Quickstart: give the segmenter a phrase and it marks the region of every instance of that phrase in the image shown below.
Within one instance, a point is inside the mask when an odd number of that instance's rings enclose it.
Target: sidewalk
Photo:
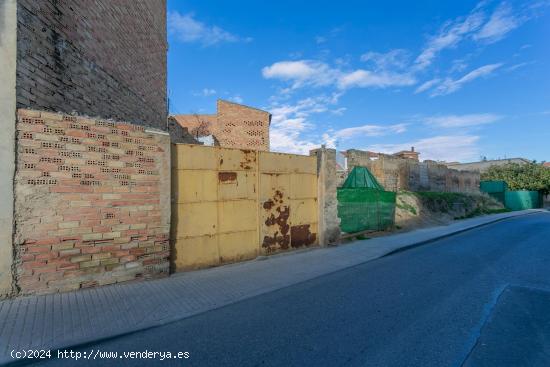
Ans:
[[[0,364],[15,362],[10,356],[11,350],[34,349],[56,349],[69,347],[168,323],[249,298],[369,261],[399,250],[432,241],[439,238],[512,217],[540,212],[541,210],[518,211],[458,221],[446,226],[427,228],[404,233],[355,242],[343,246],[316,249],[272,256],[242,263],[175,275],[165,279],[108,286],[67,293],[26,297],[0,302]]]

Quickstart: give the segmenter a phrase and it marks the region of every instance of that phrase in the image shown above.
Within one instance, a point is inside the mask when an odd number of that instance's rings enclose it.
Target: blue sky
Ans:
[[[323,1],[242,1],[168,0],[168,82],[171,113],[215,113],[215,99],[222,98],[264,109],[272,113],[271,150],[304,154],[322,144],[342,150],[351,148],[390,152],[416,147],[423,159],[454,161],[472,161],[481,158],[523,157],[550,161],[550,1]]]

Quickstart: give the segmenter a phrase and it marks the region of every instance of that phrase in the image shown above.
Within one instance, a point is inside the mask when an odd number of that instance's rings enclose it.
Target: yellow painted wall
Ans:
[[[178,271],[218,265],[224,263],[240,261],[254,258],[260,254],[267,254],[298,247],[317,245],[317,177],[315,157],[195,145],[175,144],[172,148],[172,212],[173,216],[172,231],[172,265],[174,270]]]

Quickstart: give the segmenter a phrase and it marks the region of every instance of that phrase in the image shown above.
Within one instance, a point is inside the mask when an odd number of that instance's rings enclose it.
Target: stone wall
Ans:
[[[457,192],[479,192],[479,188],[480,176],[479,172],[465,171],[460,171],[447,168],[446,166],[433,161],[418,162],[410,159],[406,159],[384,154],[378,154],[375,156],[371,153],[365,151],[355,150],[347,150],[347,164],[349,172],[355,166],[363,166],[368,168],[386,190],[393,191],[405,190],[412,191]]]
[[[166,0],[93,0],[18,0],[17,19],[18,23],[17,38],[17,107],[71,113],[75,111],[80,114],[131,122],[166,130],[167,105],[166,94]]]
[[[15,179],[15,240],[16,282],[20,294],[44,293],[70,290],[168,274],[170,210],[170,139],[167,133],[149,131],[140,126],[95,119],[28,110],[18,110],[17,130],[17,169]]]

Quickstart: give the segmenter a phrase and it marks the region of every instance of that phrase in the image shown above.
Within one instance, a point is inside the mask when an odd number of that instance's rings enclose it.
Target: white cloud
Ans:
[[[402,69],[408,66],[409,62],[409,54],[407,50],[401,49],[395,49],[386,53],[370,52],[361,55],[361,61],[368,62],[372,63],[375,67],[376,70]]]
[[[385,153],[393,153],[404,150],[409,150],[413,145],[416,151],[420,152],[420,156],[422,160],[427,159],[442,161],[467,161],[477,159],[480,151],[477,145],[479,137],[471,135],[442,135],[399,144],[382,144],[372,145],[366,148],[366,150]]]
[[[519,26],[523,22],[523,17],[514,15],[511,7],[507,3],[502,3],[494,12],[491,16],[488,22],[484,24],[482,28],[473,37],[474,39],[483,41],[487,43],[492,43],[500,40],[508,33]]]
[[[360,126],[347,128],[336,131],[332,135],[337,138],[343,139],[347,139],[355,137],[368,137],[381,136],[393,133],[402,133],[406,131],[406,124],[382,125],[367,124]]]
[[[456,59],[452,61],[452,65],[449,71],[450,73],[461,72],[465,70],[468,66],[468,63],[463,59]]]
[[[322,36],[317,36],[315,37],[315,41],[317,44],[321,44],[326,42],[326,38]]]
[[[309,150],[314,149],[320,146],[320,142],[309,140],[303,137],[302,134],[312,130],[313,124],[309,122],[309,118],[313,114],[326,112],[330,110],[330,106],[337,103],[339,96],[337,93],[329,96],[324,95],[302,99],[295,104],[275,104],[268,108],[272,115],[272,120],[270,130],[270,148],[272,151],[301,154],[309,154]]]
[[[473,32],[479,29],[483,23],[484,17],[483,13],[477,9],[476,9],[465,18],[459,18],[453,21],[448,22],[440,29],[439,33],[431,37],[423,50],[415,61],[415,69],[422,70],[429,66],[435,59],[439,52],[449,48],[453,48],[466,37]]]
[[[421,93],[429,89],[441,81],[441,79],[437,78],[426,81],[417,88],[416,89],[414,93],[416,94]]]
[[[340,142],[354,138],[377,137],[392,134],[397,134],[405,132],[408,129],[406,124],[383,125],[369,124],[360,126],[352,127],[334,131],[330,130],[324,133],[322,136],[323,143],[327,145],[330,148],[336,148]]]
[[[509,72],[515,71],[517,69],[525,67],[529,65],[531,65],[535,63],[536,62],[533,61],[529,62],[524,62],[512,65],[512,66],[506,68],[506,71]]]
[[[281,61],[265,67],[262,70],[263,77],[267,79],[279,79],[293,82],[293,88],[297,88],[306,85],[322,86],[332,84],[336,78],[337,70],[331,68],[326,64],[318,61],[310,60],[299,60],[297,61]]]
[[[344,112],[348,109],[345,107],[342,107],[338,108],[330,110],[330,111],[332,114],[340,116],[344,114]]]
[[[424,122],[429,125],[445,128],[452,128],[469,127],[487,124],[495,122],[502,118],[500,116],[495,114],[487,113],[480,114],[452,115],[439,116],[435,116],[424,118]]]
[[[240,95],[237,95],[230,97],[229,100],[236,103],[241,104],[245,101],[244,100]]]
[[[402,74],[383,72],[377,73],[360,69],[343,75],[338,80],[338,87],[341,89],[347,89],[355,87],[373,87],[384,88],[394,86],[409,86],[415,84],[416,80],[413,76],[406,74]]]
[[[455,80],[450,78],[446,78],[431,94],[432,97],[436,96],[445,95],[455,92],[462,88],[463,85],[481,77],[487,77],[504,64],[500,63],[495,63],[482,66],[470,72],[459,79]]]
[[[186,43],[199,43],[205,46],[209,46],[220,43],[227,42],[237,42],[241,41],[248,42],[252,40],[251,38],[243,38],[214,25],[208,25],[195,19],[193,13],[183,14],[176,11],[168,12],[167,21],[169,34],[174,35],[179,40]]]
[[[204,88],[199,92],[193,93],[193,95],[197,96],[201,96],[205,97],[209,96],[214,95],[217,93],[215,89]]]
[[[325,63],[313,60],[300,60],[296,61],[280,61],[273,64],[262,69],[262,74],[265,79],[278,79],[292,83],[291,89],[294,89],[305,86],[326,86],[333,85],[342,90],[357,87],[373,87],[384,88],[392,86],[408,86],[416,83],[414,77],[408,74],[393,73],[384,71],[377,72],[360,69],[353,71],[345,72],[338,68],[331,67]]]

